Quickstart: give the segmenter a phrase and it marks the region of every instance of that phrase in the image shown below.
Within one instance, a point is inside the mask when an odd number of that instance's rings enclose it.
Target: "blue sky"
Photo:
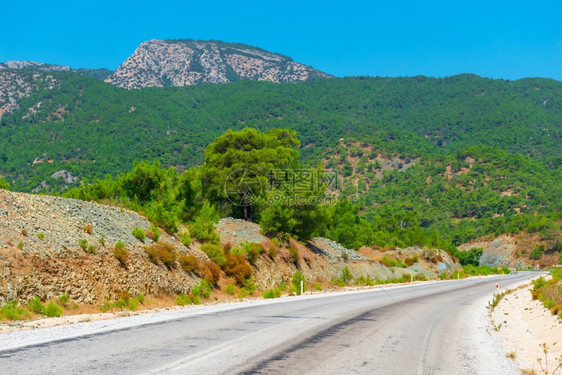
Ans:
[[[245,43],[290,56],[296,60],[337,76],[367,75],[372,76],[411,75],[446,76],[462,73],[473,73],[487,77],[513,79],[524,77],[546,77],[562,80],[562,1],[465,1],[386,1],[236,1],[117,1],[75,2],[55,1],[7,1],[2,6],[2,31],[0,35],[0,61],[15,60],[33,60],[77,67],[103,67],[114,69],[130,55],[141,42],[151,39],[211,39]]]

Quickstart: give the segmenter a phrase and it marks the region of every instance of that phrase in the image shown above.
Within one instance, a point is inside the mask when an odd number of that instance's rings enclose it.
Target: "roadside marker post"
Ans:
[[[499,283],[497,283],[496,286],[496,293],[499,294]]]
[[[413,274],[409,275],[411,276],[411,282],[413,282]]]
[[[302,279],[300,285],[301,289],[301,293],[299,294],[303,295],[303,282]]]

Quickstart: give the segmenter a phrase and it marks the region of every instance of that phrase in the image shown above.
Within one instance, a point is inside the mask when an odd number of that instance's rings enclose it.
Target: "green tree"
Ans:
[[[247,220],[252,220],[255,215],[254,208],[264,197],[266,187],[268,183],[267,176],[273,170],[287,167],[297,159],[300,153],[294,148],[300,146],[294,130],[275,129],[263,132],[256,129],[246,128],[240,131],[228,130],[207,147],[205,154],[205,161],[200,169],[202,189],[206,198],[218,205],[219,211],[241,217]]]

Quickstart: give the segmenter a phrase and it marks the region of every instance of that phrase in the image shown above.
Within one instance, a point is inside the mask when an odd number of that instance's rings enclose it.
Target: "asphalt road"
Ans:
[[[485,305],[491,298],[497,282],[503,290],[527,280],[530,274],[519,271],[519,274],[486,278],[423,283],[411,286],[391,287],[319,296],[294,297],[251,304],[232,304],[227,309],[211,308],[191,315],[154,323],[150,321],[106,332],[89,332],[83,336],[66,338],[59,336],[60,328],[27,333],[27,346],[16,348],[0,338],[0,374],[279,374],[519,374],[513,362],[508,359],[491,334],[485,315]],[[53,336],[34,344],[33,334]],[[15,341],[17,334],[5,337]]]

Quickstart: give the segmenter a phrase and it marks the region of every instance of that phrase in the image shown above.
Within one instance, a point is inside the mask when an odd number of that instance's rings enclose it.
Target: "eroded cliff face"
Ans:
[[[293,61],[286,56],[272,53],[250,46],[213,41],[177,40],[151,40],[141,44],[131,56],[111,75],[105,81],[124,88],[135,88],[171,86],[184,86],[202,83],[224,83],[240,80],[252,80],[276,82],[297,82],[332,77],[327,74]]]

